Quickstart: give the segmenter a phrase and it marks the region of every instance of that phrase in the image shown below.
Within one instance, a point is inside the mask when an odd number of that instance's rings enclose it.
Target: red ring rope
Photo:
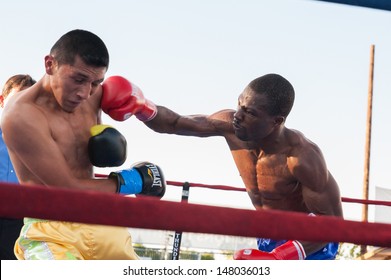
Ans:
[[[302,213],[289,212],[272,210],[264,211],[249,210],[191,204],[157,200],[153,198],[141,197],[135,198],[112,194],[90,191],[80,191],[39,186],[21,186],[4,182],[0,187],[0,216],[17,218],[28,217],[56,220],[119,226],[162,230],[229,235],[251,237],[262,237],[278,239],[293,239],[330,242],[335,241],[386,247],[391,247],[391,224],[348,221],[336,217],[324,216],[310,217]]]
[[[213,189],[219,190],[236,191],[240,191],[245,192],[246,190],[245,188],[241,188],[223,185],[212,185],[196,183],[189,183],[191,188],[192,187],[197,187]],[[390,201],[369,200],[341,197],[341,201],[344,202],[352,203],[369,204],[376,205],[391,206],[391,201]],[[170,181],[165,182],[169,185],[176,186],[183,186],[184,182]],[[103,178],[107,177],[107,175],[101,174],[97,174],[94,176],[98,177]]]
[[[391,206],[391,201],[387,201],[373,200],[358,199],[342,197],[341,200],[343,202],[366,204],[378,205]],[[189,183],[191,188],[192,187],[197,187],[215,189],[221,190],[236,191],[244,191],[245,193],[246,189],[245,188],[241,188],[222,185],[211,185],[195,183]],[[184,183],[180,182],[172,181],[167,181],[168,186],[169,185],[178,186],[183,186]]]

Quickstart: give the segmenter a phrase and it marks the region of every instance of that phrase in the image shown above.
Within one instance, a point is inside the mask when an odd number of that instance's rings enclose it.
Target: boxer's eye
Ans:
[[[255,112],[246,108],[242,108],[243,111],[248,115],[252,116],[256,116]]]
[[[76,78],[73,80],[78,84],[82,84],[86,81],[84,79]]]

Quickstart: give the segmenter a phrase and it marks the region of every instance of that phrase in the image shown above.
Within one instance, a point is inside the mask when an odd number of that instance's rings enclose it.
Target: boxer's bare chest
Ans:
[[[81,106],[74,111],[76,112],[70,113],[61,112],[56,114],[52,114],[49,122],[49,126],[53,139],[57,144],[67,162],[71,169],[78,170],[78,172],[89,171],[91,167],[88,156],[88,141],[90,137],[90,128],[97,123],[97,115],[86,106]]]
[[[287,155],[283,153],[268,155],[255,150],[240,149],[232,152],[235,162],[246,188],[250,195],[258,196],[260,199],[264,200],[263,203],[268,200],[276,200],[285,199],[295,192],[298,186],[297,182],[289,170],[287,160]]]

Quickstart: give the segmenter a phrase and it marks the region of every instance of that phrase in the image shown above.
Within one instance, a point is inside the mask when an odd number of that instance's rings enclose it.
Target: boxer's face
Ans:
[[[237,110],[234,116],[233,124],[236,136],[243,141],[248,141],[259,142],[272,133],[272,132],[278,124],[278,122],[274,116],[270,116],[265,109],[267,105],[267,100],[265,95],[257,94],[247,87],[239,97]]]
[[[65,64],[59,65],[55,59],[53,58],[50,74],[47,72],[51,77],[51,87],[57,101],[64,111],[69,112],[73,112],[84,100],[88,99],[90,95],[94,93],[100,85],[108,68],[104,67],[94,67],[86,64],[77,56],[73,65]]]

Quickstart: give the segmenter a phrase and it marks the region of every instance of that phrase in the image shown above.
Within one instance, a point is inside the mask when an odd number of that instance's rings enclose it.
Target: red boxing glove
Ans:
[[[254,249],[243,249],[235,252],[234,256],[234,260],[305,260],[306,256],[304,249],[300,242],[296,241],[287,241],[287,242],[277,247],[272,251],[270,253]]]
[[[141,90],[135,85],[126,79],[120,76],[111,76],[102,83],[103,91],[101,102],[101,109],[112,118],[118,121],[123,121],[134,115],[140,120],[145,122],[154,118],[158,112],[155,104],[145,98]]]

